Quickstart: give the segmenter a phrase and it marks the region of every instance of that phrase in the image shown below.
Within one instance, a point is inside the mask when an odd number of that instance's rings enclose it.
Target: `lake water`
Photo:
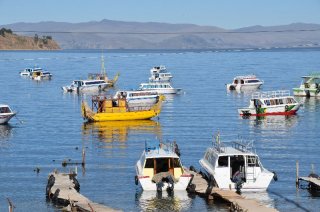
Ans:
[[[63,94],[61,86],[70,84],[72,80],[86,78],[88,73],[100,71],[100,51],[55,51],[51,52],[33,51],[0,51],[0,103],[6,103],[19,112],[17,118],[10,121],[10,125],[0,126],[0,211],[8,211],[7,197],[13,201],[16,207],[15,211],[57,211],[58,209],[46,202],[45,191],[48,174],[55,169],[66,171],[73,167],[62,168],[61,164],[63,160],[81,161],[81,148],[86,148],[86,165],[85,170],[78,167],[78,177],[81,187],[80,192],[92,200],[125,211],[157,210],[168,211],[228,211],[228,205],[219,203],[210,203],[199,197],[189,195],[185,192],[176,192],[171,196],[165,192],[160,196],[154,193],[144,192],[134,184],[135,164],[142,152],[145,141],[176,140],[182,153],[182,161],[185,166],[193,165],[199,170],[198,162],[207,147],[211,145],[212,137],[215,132],[220,131],[222,141],[230,141],[240,136],[254,141],[256,151],[267,169],[276,171],[279,181],[271,183],[267,193],[257,194],[265,203],[282,211],[318,211],[320,207],[319,197],[312,196],[307,190],[295,190],[295,161],[300,160],[300,175],[309,175],[313,163],[317,173],[320,169],[319,154],[319,141],[320,99],[298,99],[305,104],[295,117],[270,117],[260,120],[239,118],[237,108],[247,106],[251,94],[226,91],[225,84],[231,82],[235,75],[253,73],[265,81],[262,90],[292,89],[300,84],[302,75],[320,70],[320,50],[280,50],[278,51],[190,52],[104,52],[107,73],[112,77],[119,71],[121,74],[116,88],[127,89],[136,89],[140,83],[147,81],[153,66],[164,65],[174,74],[173,85],[183,89],[183,93],[167,99],[159,118],[150,121],[118,122],[95,124],[85,124],[81,116],[80,107],[82,99],[90,100],[90,95]],[[50,71],[54,78],[50,81],[36,82],[19,76],[19,71],[36,64]],[[41,168],[38,174],[33,170],[37,167]]]

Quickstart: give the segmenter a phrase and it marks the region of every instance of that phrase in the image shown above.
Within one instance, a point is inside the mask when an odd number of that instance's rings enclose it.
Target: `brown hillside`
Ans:
[[[0,50],[55,50],[60,49],[59,45],[53,40],[49,37],[32,37],[22,36],[5,32],[4,33],[0,35]]]

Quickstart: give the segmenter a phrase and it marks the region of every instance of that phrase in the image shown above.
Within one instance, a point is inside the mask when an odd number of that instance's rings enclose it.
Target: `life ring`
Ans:
[[[285,111],[289,111],[289,106],[287,104],[285,107]]]

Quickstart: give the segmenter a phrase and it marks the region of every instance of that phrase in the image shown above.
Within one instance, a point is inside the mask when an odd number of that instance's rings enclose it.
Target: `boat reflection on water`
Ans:
[[[153,191],[140,191],[136,193],[136,204],[139,206],[141,211],[185,211],[191,208],[192,198],[189,197],[187,191],[179,191],[169,192],[165,191],[161,192]]]
[[[320,97],[309,97],[311,98],[303,97],[295,97],[297,101],[303,104],[303,108],[307,111],[313,112],[317,110],[320,110]]]
[[[5,140],[12,136],[12,126],[9,124],[2,124],[4,125],[0,125],[0,141],[3,140]]]
[[[160,123],[152,120],[132,120],[130,121],[113,121],[84,123],[82,127],[82,131],[84,136],[92,136],[100,141],[109,143],[114,142],[119,142],[123,143],[127,141],[129,134],[143,134],[147,133],[154,134],[160,140],[162,135],[161,127]]]
[[[253,127],[259,128],[263,130],[273,130],[275,129],[280,130],[284,130],[292,127],[296,125],[299,117],[298,115],[283,116],[281,115],[277,115],[273,116],[251,116],[247,118],[245,118],[250,120],[250,125],[255,126]]]

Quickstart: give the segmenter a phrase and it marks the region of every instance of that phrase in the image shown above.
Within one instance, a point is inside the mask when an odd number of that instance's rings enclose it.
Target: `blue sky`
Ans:
[[[78,23],[76,22],[99,21],[104,19],[128,21],[149,22],[182,23],[191,23],[201,25],[205,25],[216,26],[228,29],[238,28],[255,25],[262,25],[266,26],[279,25],[301,22],[306,23],[315,23],[320,24],[320,0],[0,0],[0,25],[18,22],[29,22],[52,21]]]

